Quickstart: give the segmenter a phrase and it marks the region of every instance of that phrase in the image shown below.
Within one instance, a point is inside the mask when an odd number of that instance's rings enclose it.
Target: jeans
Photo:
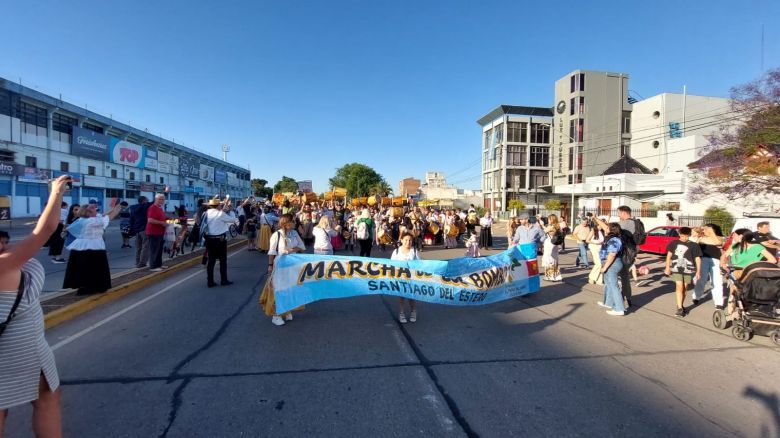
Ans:
[[[145,231],[141,231],[136,234],[135,250],[136,248],[136,257],[135,259],[137,267],[142,267],[147,265],[149,260],[149,242]]]
[[[149,247],[149,265],[150,269],[153,269],[162,267],[162,263],[163,243],[164,235],[148,235]]]
[[[577,266],[581,266],[588,267],[589,263],[588,258],[588,248],[586,243],[582,242],[578,242],[579,253],[576,259],[575,264]]]
[[[706,257],[702,257],[701,262],[701,279],[696,282],[692,297],[694,299],[699,299],[703,296],[706,283],[708,279],[712,285],[712,298],[715,305],[724,305],[723,292],[723,281],[720,269],[720,263],[718,259]]]
[[[617,257],[604,274],[604,304],[619,312],[625,311],[622,294],[618,284],[618,273],[622,271],[624,267],[622,261]]]
[[[631,281],[631,277],[630,270],[631,266],[624,266],[621,260],[621,265],[622,267],[618,275],[621,283],[621,292],[623,297],[630,301],[632,297]]]

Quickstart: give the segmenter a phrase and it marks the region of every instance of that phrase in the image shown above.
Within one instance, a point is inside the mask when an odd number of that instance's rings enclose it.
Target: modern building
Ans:
[[[421,186],[421,181],[412,177],[407,178],[403,179],[399,182],[399,190],[396,196],[401,196],[406,197],[416,195]]]
[[[192,211],[198,198],[229,194],[236,200],[250,195],[250,171],[246,169],[154,135],[75,105],[7,80],[0,78],[0,198],[9,203],[12,217],[23,217],[39,215],[48,196],[47,181],[66,172],[74,177],[74,187],[65,197],[67,203],[96,202],[105,209],[122,199],[132,204],[141,194],[150,197],[168,187],[169,210],[182,204]]]
[[[482,129],[482,177],[483,207],[492,211],[505,210],[511,200],[520,200],[527,206],[541,204],[550,188],[551,152],[553,113],[552,108],[505,105],[500,105],[477,121]]]

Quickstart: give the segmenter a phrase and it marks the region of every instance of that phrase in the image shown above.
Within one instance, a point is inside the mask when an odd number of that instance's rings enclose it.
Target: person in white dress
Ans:
[[[79,210],[79,219],[69,226],[69,232],[77,238],[67,247],[70,253],[63,282],[63,288],[79,289],[77,294],[82,295],[105,292],[112,287],[110,269],[107,257],[104,236],[104,231],[121,210],[121,205],[117,204],[107,215],[97,214],[97,204],[89,204]]]
[[[545,270],[545,275],[544,279],[548,281],[562,281],[559,265],[559,256],[560,244],[554,243],[556,234],[562,233],[556,215],[550,215],[548,219],[548,225],[544,230],[547,236],[543,243],[542,265]]]
[[[409,261],[420,259],[418,251],[413,246],[413,241],[414,239],[411,233],[404,233],[400,238],[401,246],[394,250],[391,256],[391,260]],[[410,316],[408,321],[413,323],[417,321],[416,301],[411,299],[406,299],[401,297],[399,300],[399,321],[402,323],[407,323],[407,320],[404,308],[404,302],[408,301],[410,309]]]
[[[272,324],[279,326],[284,325],[285,321],[291,321],[293,318],[291,311],[284,314],[284,319],[275,312],[275,298],[273,289],[270,285],[270,276],[273,271],[275,263],[278,257],[283,257],[288,254],[300,253],[305,251],[305,246],[303,241],[295,229],[295,222],[292,214],[282,214],[279,220],[279,230],[273,233],[270,240],[270,247],[268,253],[268,275],[267,284],[264,288],[260,299],[260,303],[267,315],[272,317]]]

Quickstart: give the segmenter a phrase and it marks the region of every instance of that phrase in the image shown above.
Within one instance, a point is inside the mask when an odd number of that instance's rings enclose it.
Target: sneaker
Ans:
[[[686,316],[686,312],[684,308],[678,308],[676,312],[675,311],[675,316],[679,318],[682,318]]]
[[[560,282],[562,281],[562,277],[563,276],[559,275],[554,278],[554,281]]]
[[[648,281],[646,280],[640,280],[635,283],[636,288],[637,287],[641,287],[643,285]]]
[[[291,321],[293,320],[293,316],[292,313],[288,313],[285,317],[286,322],[287,321]]]
[[[597,303],[596,304],[602,307],[606,308],[611,309],[611,307],[607,305],[602,301],[597,301]]]
[[[611,310],[607,310],[606,313],[611,316],[624,316],[626,312],[622,311],[618,311],[610,309]]]
[[[407,321],[405,314],[402,311],[400,314],[399,312],[399,322],[403,324],[408,322]]]
[[[272,317],[272,324],[279,326],[281,326],[285,324],[284,320],[279,316],[276,315]]]
[[[57,264],[65,264],[66,262],[66,260],[64,259],[52,259],[52,263]]]
[[[158,272],[162,271],[162,270],[161,266],[160,268],[154,268],[150,269],[150,272]]]
[[[411,323],[415,323],[417,319],[416,313],[416,309],[411,311],[409,320]]]

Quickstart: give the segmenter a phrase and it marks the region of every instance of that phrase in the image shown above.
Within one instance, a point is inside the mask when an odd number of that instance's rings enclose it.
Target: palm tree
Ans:
[[[385,197],[391,196],[393,193],[393,188],[385,181],[380,182],[374,185],[369,189],[369,194],[373,195]]]

